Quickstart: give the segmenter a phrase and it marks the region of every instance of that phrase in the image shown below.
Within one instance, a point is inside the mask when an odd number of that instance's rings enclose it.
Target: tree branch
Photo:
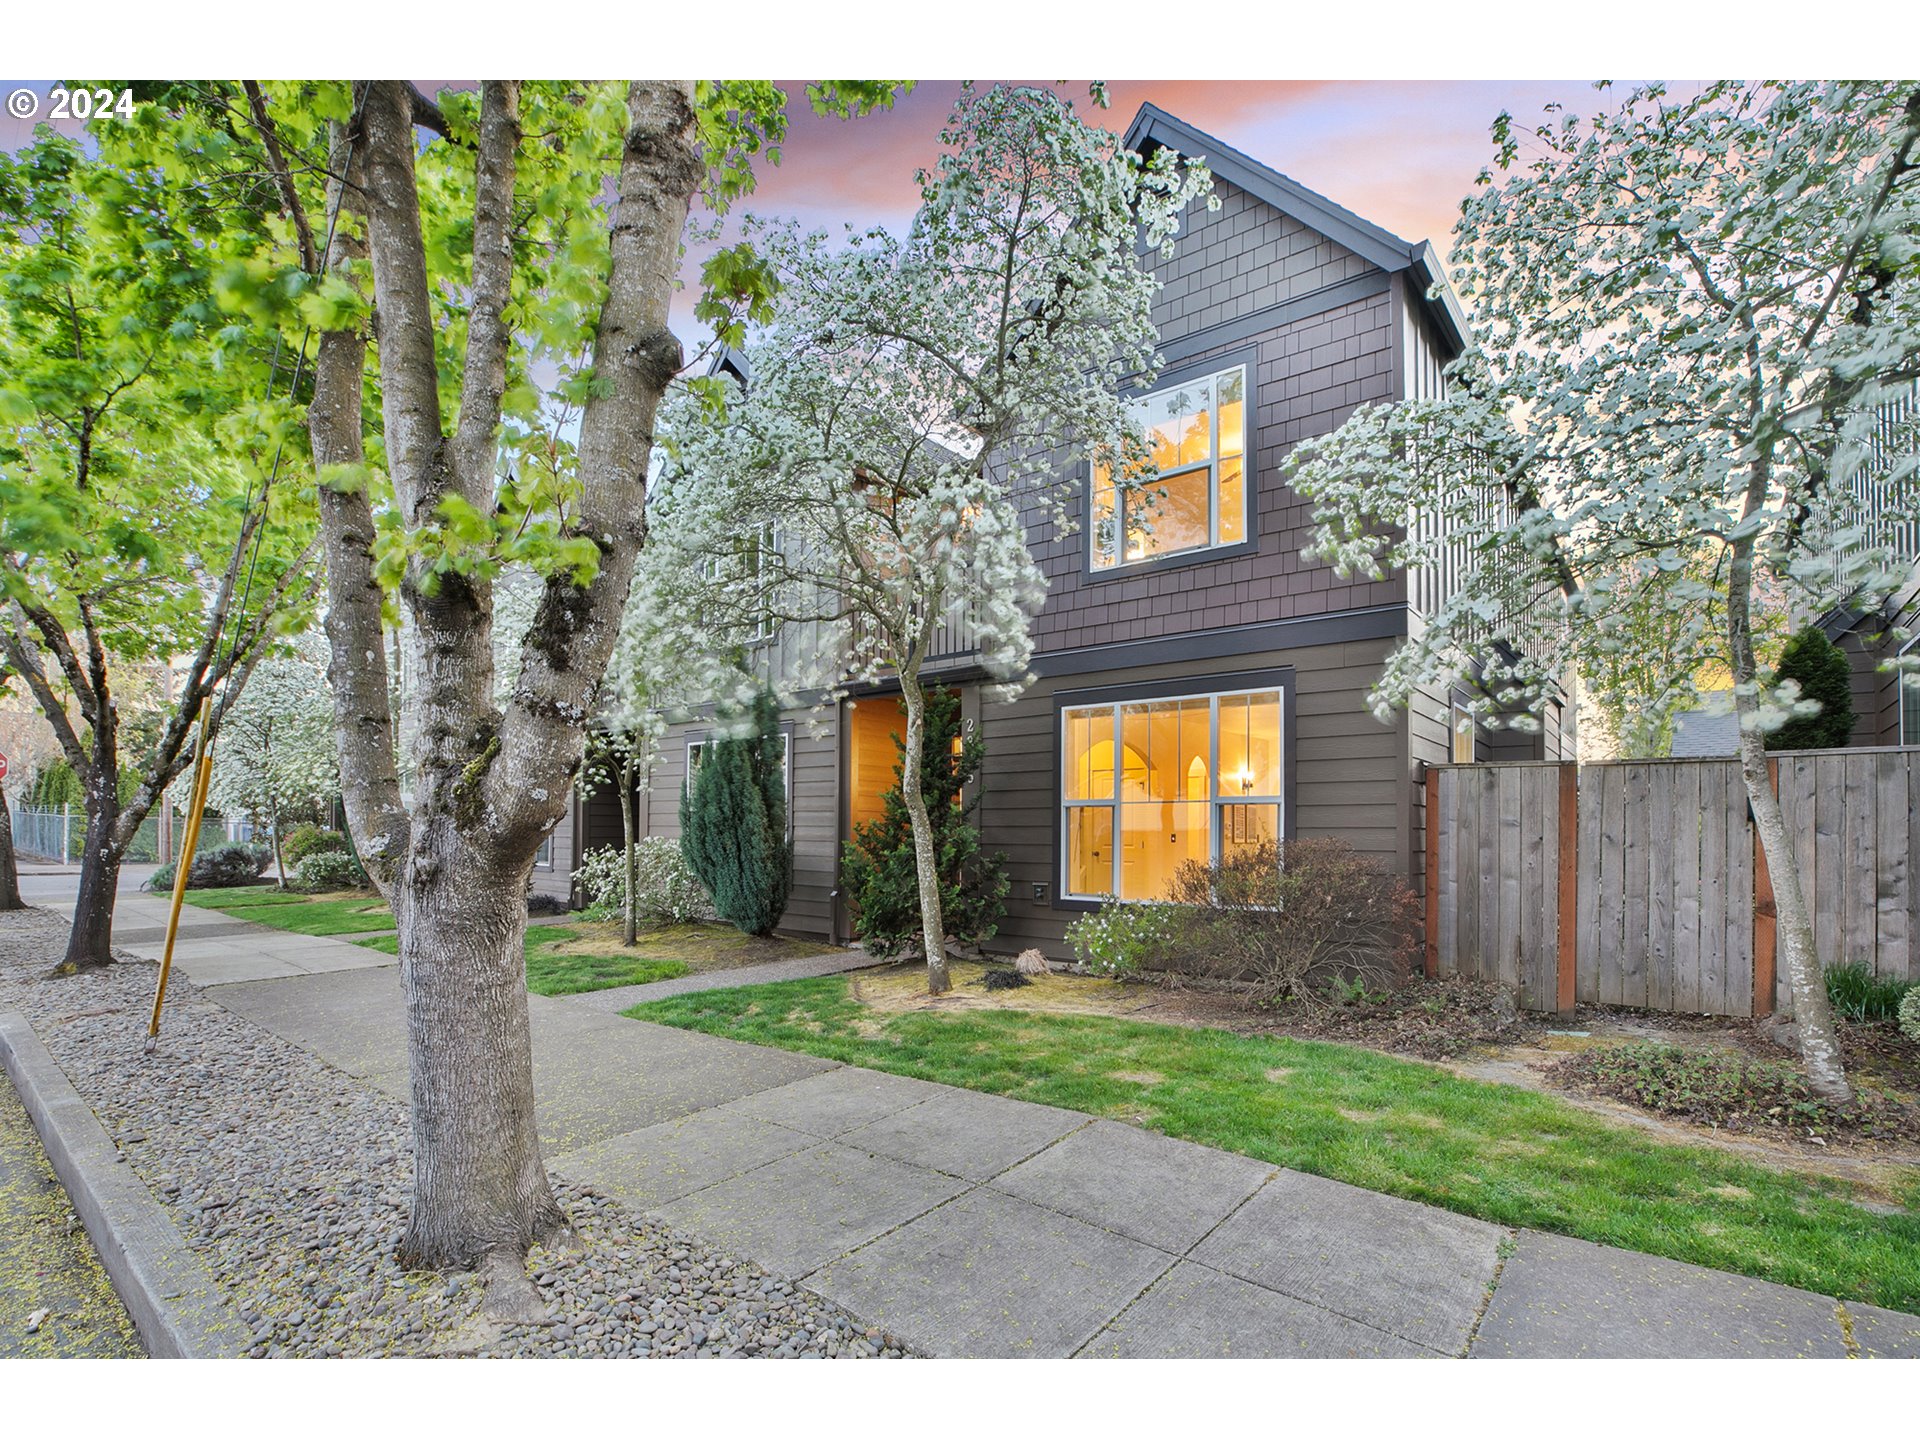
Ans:
[[[303,270],[310,274],[319,274],[320,260],[305,210],[301,203],[277,133],[258,82],[246,79],[242,83],[248,101],[251,120],[265,147],[274,179],[286,211],[294,225],[298,239]]]
[[[510,298],[512,271],[512,212],[515,195],[516,152],[520,139],[518,81],[483,81],[479,149],[477,158],[473,243],[473,283],[460,411],[454,445],[454,465],[463,494],[475,504],[491,493],[510,335],[503,313]]]

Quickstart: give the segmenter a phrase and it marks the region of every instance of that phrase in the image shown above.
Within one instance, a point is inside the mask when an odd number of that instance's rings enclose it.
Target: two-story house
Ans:
[[[1034,506],[1028,536],[1050,584],[1036,627],[1035,683],[1011,703],[984,702],[961,624],[936,667],[987,745],[978,816],[985,850],[1005,852],[1012,888],[996,950],[1036,945],[1059,955],[1065,925],[1106,896],[1157,899],[1178,864],[1270,837],[1333,835],[1411,875],[1423,857],[1421,762],[1572,756],[1572,723],[1554,707],[1541,734],[1454,732],[1452,695],[1431,694],[1385,723],[1366,704],[1387,653],[1440,597],[1445,575],[1397,573],[1378,582],[1344,577],[1308,557],[1312,507],[1280,480],[1280,465],[1292,444],[1336,429],[1358,405],[1436,394],[1463,341],[1464,319],[1430,243],[1405,241],[1151,105],[1142,108],[1125,138],[1136,151],[1165,146],[1209,162],[1220,207],[1192,206],[1172,258],[1149,257],[1162,284],[1154,307],[1163,365],[1139,399],[1167,493],[1147,533],[1114,513],[1117,496],[1083,461],[1075,472],[1081,525],[1063,537]],[[844,700],[825,718],[795,715],[788,724],[796,885],[782,928],[837,941],[854,931],[836,880],[841,845],[893,784],[899,702],[878,685]],[[648,834],[677,835],[680,790],[707,732],[695,723],[670,735],[640,808]],[[603,796],[578,806],[556,839],[557,857],[619,841],[617,803]]]

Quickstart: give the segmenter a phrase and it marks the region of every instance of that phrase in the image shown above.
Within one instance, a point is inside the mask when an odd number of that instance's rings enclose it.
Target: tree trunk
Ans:
[[[400,969],[406,1007],[416,1168],[414,1200],[400,1255],[408,1267],[459,1270],[502,1259],[516,1266],[530,1244],[565,1230],[565,1219],[549,1187],[535,1125],[531,1050],[523,944],[530,863],[502,869],[489,846],[468,844],[449,816],[421,826],[405,879],[396,890]]]
[[[623,945],[629,947],[637,945],[637,864],[633,757],[630,748],[623,758],[621,769],[621,813],[622,817],[625,867],[625,898],[623,910]]]
[[[0,912],[22,909],[24,905],[18,886],[18,875],[12,836],[10,811],[4,793],[0,791]]]
[[[268,816],[270,829],[270,838],[278,879],[278,888],[283,891],[287,890],[288,886],[281,846],[281,828],[278,816],[277,802],[269,798]]]
[[[71,975],[113,964],[111,949],[113,912],[124,853],[114,842],[118,806],[111,801],[112,790],[103,790],[97,782],[89,789],[88,824],[81,864],[78,895],[67,949],[54,974]]]
[[[939,996],[950,990],[938,872],[931,823],[921,785],[925,720],[925,695],[916,675],[902,674],[903,696],[907,717],[902,769],[902,795],[907,808],[914,845],[923,939],[927,961],[929,995]]]
[[[1761,732],[1743,727],[1737,749],[1749,804],[1771,879],[1777,911],[1778,951],[1789,986],[1801,1056],[1813,1090],[1830,1099],[1843,1102],[1852,1097],[1848,1081],[1797,864],[1779,800],[1771,778]]]

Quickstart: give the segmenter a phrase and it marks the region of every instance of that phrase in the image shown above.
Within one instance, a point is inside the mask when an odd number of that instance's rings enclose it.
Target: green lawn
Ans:
[[[542,995],[559,996],[673,978],[687,973],[691,966],[681,960],[660,958],[619,948],[580,928],[563,925],[528,926],[524,942],[529,990]],[[397,954],[397,935],[384,935],[361,940],[357,944],[389,954]]]
[[[330,936],[393,929],[394,923],[390,910],[377,896],[308,897],[259,886],[229,889],[191,890],[185,896],[189,903],[269,927],[312,936]]]
[[[1439,1068],[1353,1047],[1089,1016],[1000,1010],[878,1012],[856,1002],[844,976],[705,992],[634,1006],[628,1016],[1136,1123],[1149,1129],[1508,1225],[1529,1226],[1904,1310],[1920,1310],[1920,1215],[1883,1216],[1848,1202],[1846,1184],[1779,1172],[1711,1148],[1662,1142],[1538,1092],[1459,1078]],[[1910,1208],[1920,1206],[1920,1183],[1903,1197]]]

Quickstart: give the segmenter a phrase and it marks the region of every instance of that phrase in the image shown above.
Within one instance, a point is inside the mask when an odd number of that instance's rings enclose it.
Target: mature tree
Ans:
[[[244,813],[263,823],[269,833],[280,885],[286,886],[285,860],[280,850],[284,819],[291,813],[312,813],[339,791],[339,775],[325,665],[317,640],[304,638],[290,653],[265,659],[256,668],[242,698],[228,718],[214,753],[208,802],[223,813]]]
[[[1206,169],[1163,150],[1143,160],[1050,91],[999,87],[963,93],[942,136],[945,154],[920,180],[923,201],[904,240],[876,230],[833,250],[824,237],[776,227],[756,237],[782,280],[780,317],[749,354],[752,380],[718,427],[691,401],[670,429],[674,461],[690,477],[670,490],[654,532],[689,558],[670,572],[683,583],[739,550],[741,535],[769,535],[754,564],[777,615],[821,628],[804,646],[820,673],[798,683],[888,680],[900,685],[908,722],[900,789],[910,817],[930,993],[948,990],[937,853],[920,778],[927,709],[923,669],[953,621],[1002,690],[1023,686],[1044,582],[1026,541],[1027,512],[1070,530],[1065,477],[1089,451],[1112,457],[1132,482],[1150,480],[1120,389],[1151,369],[1156,335],[1149,311],[1156,284],[1139,248],[1167,249],[1182,210],[1211,185]],[[704,606],[662,599],[686,621],[689,651],[698,647]]]
[[[787,835],[783,749],[776,699],[764,690],[742,714],[716,716],[716,735],[703,747],[700,766],[686,781],[680,801],[681,848],[688,866],[711,894],[717,914],[749,935],[769,935],[785,909],[792,878],[792,854]]]
[[[44,130],[24,152],[0,158],[0,652],[33,694],[82,786],[88,822],[75,915],[61,973],[110,963],[113,904],[120,868],[141,822],[187,764],[201,703],[217,695],[210,725],[217,731],[277,628],[291,623],[309,592],[310,509],[294,483],[271,488],[290,418],[283,393],[277,399],[268,343],[221,311],[219,272],[266,238],[257,213],[175,183],[165,167],[87,158],[80,146]],[[171,703],[138,754],[129,754],[123,704],[132,674],[174,665]]]
[[[1844,652],[1830,640],[1817,624],[1810,624],[1795,633],[1784,645],[1774,672],[1775,681],[1784,688],[1790,680],[1797,689],[1795,700],[1816,705],[1815,713],[1795,716],[1764,736],[1766,749],[1770,751],[1844,747],[1849,743],[1857,718],[1852,702],[1851,666]]]
[[[1776,595],[1786,613],[1817,614],[1838,603],[1875,609],[1905,568],[1883,536],[1920,512],[1911,435],[1871,445],[1884,400],[1920,375],[1920,90],[1912,84],[1725,84],[1678,102],[1655,85],[1583,121],[1569,113],[1523,137],[1504,115],[1494,124],[1498,175],[1484,173],[1456,228],[1455,263],[1476,318],[1477,345],[1454,367],[1445,399],[1362,409],[1332,436],[1298,447],[1287,464],[1292,483],[1317,501],[1321,553],[1362,572],[1439,562],[1446,546],[1464,546],[1470,559],[1463,582],[1391,660],[1373,698],[1385,708],[1484,662],[1483,712],[1537,709],[1564,665],[1604,678],[1604,658],[1630,649],[1664,673],[1662,704],[1688,704],[1703,668],[1716,665],[1733,680],[1743,779],[1778,901],[1780,946],[1806,1068],[1821,1094],[1849,1093],[1798,871],[1766,764],[1765,734],[1810,705],[1757,659],[1755,598]],[[1867,524],[1859,496],[1877,491],[1880,525]]]
[[[565,1229],[542,1162],[535,1124],[522,947],[524,896],[537,847],[562,814],[643,537],[647,467],[656,410],[684,355],[667,322],[686,222],[696,191],[721,204],[751,183],[750,158],[780,134],[782,94],[767,84],[642,82],[619,86],[492,81],[430,101],[402,82],[355,82],[350,89],[246,85],[246,107],[283,195],[300,268],[341,304],[320,326],[309,424],[330,593],[326,619],[347,815],[369,876],[394,899],[407,1020],[416,1162],[414,1202],[402,1252],[412,1265],[485,1268],[493,1312],[528,1317],[540,1304],[520,1263],[531,1241]],[[532,570],[539,589],[510,694],[496,697],[493,646],[495,578],[510,563]],[[411,786],[403,793],[396,769],[382,615],[397,603],[408,648]],[[548,364],[580,416],[567,465],[524,464]],[[701,314],[725,324],[725,294],[762,289],[760,270],[737,255],[709,272]],[[844,82],[814,88],[815,103],[845,114],[891,96],[890,86]],[[378,427],[367,412],[369,340],[377,355]]]

